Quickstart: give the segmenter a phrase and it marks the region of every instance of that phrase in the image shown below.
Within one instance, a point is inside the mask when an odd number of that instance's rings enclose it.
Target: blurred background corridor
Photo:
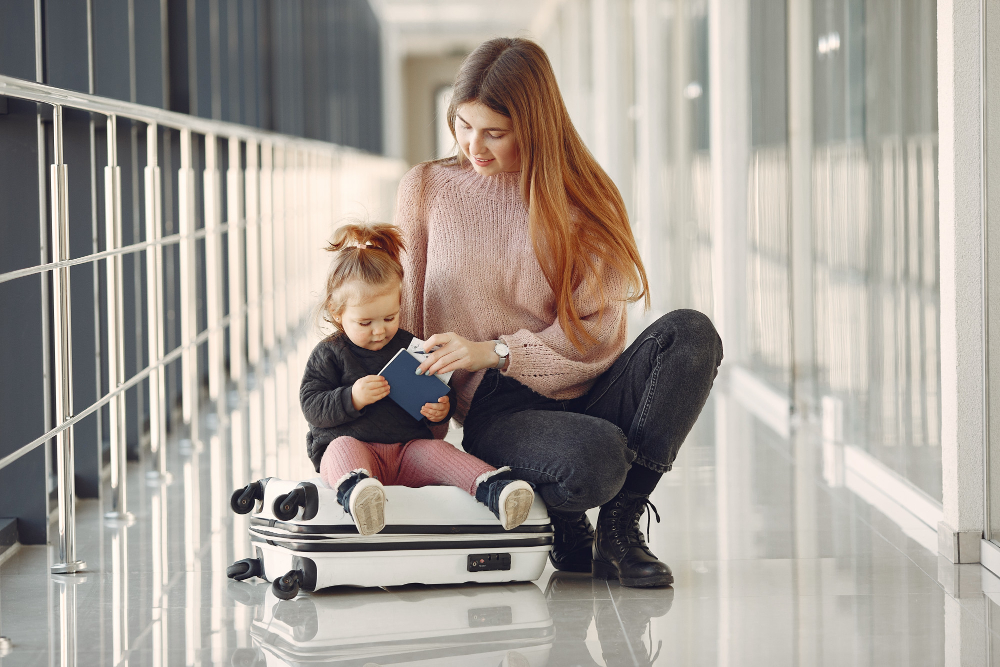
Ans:
[[[1000,665],[1000,491],[1000,371],[1000,287],[990,269],[1000,255],[1000,157],[1000,0],[55,0],[0,1],[0,592],[0,665],[506,665]],[[574,125],[624,197],[651,285],[652,310],[630,312],[630,337],[671,309],[692,308],[710,315],[724,340],[725,359],[710,402],[653,498],[663,521],[651,523],[650,546],[676,573],[673,588],[640,590],[547,569],[539,581],[524,584],[336,590],[278,603],[266,584],[228,581],[225,568],[250,553],[246,518],[229,510],[232,489],[262,477],[312,478],[297,390],[306,358],[320,336],[313,315],[325,273],[324,241],[349,216],[392,221],[397,184],[409,167],[456,151],[445,117],[456,71],[469,51],[495,36],[527,36],[547,50]]]

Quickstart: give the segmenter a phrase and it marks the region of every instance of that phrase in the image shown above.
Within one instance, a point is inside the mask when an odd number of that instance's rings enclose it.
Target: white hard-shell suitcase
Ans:
[[[249,590],[240,592],[255,606],[250,632],[253,648],[238,649],[231,662],[248,667],[290,667],[307,664],[352,665],[423,665],[439,667],[539,667],[548,664],[555,631],[543,593],[532,583],[463,587],[408,587],[401,589],[351,589],[285,601],[277,600],[270,586],[233,583]]]
[[[299,590],[313,591],[337,585],[374,586],[529,581],[537,579],[541,574],[554,537],[545,505],[537,496],[524,524],[506,532],[495,516],[484,506],[461,489],[445,486],[411,487],[385,486],[385,529],[374,535],[360,536],[351,518],[336,500],[336,491],[327,487],[320,477],[302,483],[267,477],[234,492],[231,507],[239,513],[250,513],[250,538],[256,557],[235,562],[226,574],[239,581],[256,575],[272,582],[275,596],[291,600]]]

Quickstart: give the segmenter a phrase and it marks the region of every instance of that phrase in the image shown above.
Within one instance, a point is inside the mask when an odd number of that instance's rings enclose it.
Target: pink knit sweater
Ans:
[[[447,166],[440,163],[424,163],[413,168],[402,179],[398,192],[396,223],[403,231],[408,245],[403,262],[405,272],[400,325],[423,340],[434,334],[453,331],[473,341],[502,340],[510,347],[510,362],[505,374],[548,397],[564,401],[585,394],[599,375],[608,369],[624,348],[626,340],[626,311],[623,278],[603,270],[608,299],[602,317],[598,317],[599,297],[590,290],[578,289],[576,304],[588,330],[599,342],[580,352],[569,341],[556,318],[555,297],[539,265],[528,234],[528,211],[519,190],[519,174],[507,173],[483,178],[469,167]],[[485,370],[472,373],[456,371],[452,383],[458,398],[455,418],[462,423]]]

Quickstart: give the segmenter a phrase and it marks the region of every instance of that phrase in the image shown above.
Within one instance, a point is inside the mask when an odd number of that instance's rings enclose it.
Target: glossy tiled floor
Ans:
[[[228,507],[232,487],[262,475],[296,476],[310,473],[293,407],[274,400],[291,381],[281,366],[256,390],[229,397],[233,408],[222,420],[208,414],[195,441],[172,441],[168,447],[169,483],[147,479],[150,460],[130,468],[131,525],[104,522],[102,502],[88,501],[79,504],[79,554],[90,566],[83,576],[50,577],[51,548],[24,546],[0,566],[0,632],[13,646],[0,665],[293,665],[312,663],[347,665],[561,666],[578,665],[989,665],[993,644],[1000,660],[1000,581],[977,565],[954,567],[904,535],[898,527],[846,489],[828,489],[821,476],[819,447],[808,433],[784,441],[757,421],[719,387],[677,462],[653,496],[663,523],[653,523],[650,545],[675,570],[676,584],[665,590],[635,590],[547,569],[539,581],[508,586],[410,587],[387,590],[332,590],[278,603],[264,583],[230,582],[225,567],[248,554],[245,517],[235,517]]]

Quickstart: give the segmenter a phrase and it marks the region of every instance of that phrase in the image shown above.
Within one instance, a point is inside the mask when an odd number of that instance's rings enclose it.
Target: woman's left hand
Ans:
[[[432,375],[463,369],[471,372],[494,366],[499,359],[494,351],[495,345],[493,341],[480,342],[473,342],[453,332],[432,335],[425,342],[425,351],[436,348],[418,368],[417,373]]]

